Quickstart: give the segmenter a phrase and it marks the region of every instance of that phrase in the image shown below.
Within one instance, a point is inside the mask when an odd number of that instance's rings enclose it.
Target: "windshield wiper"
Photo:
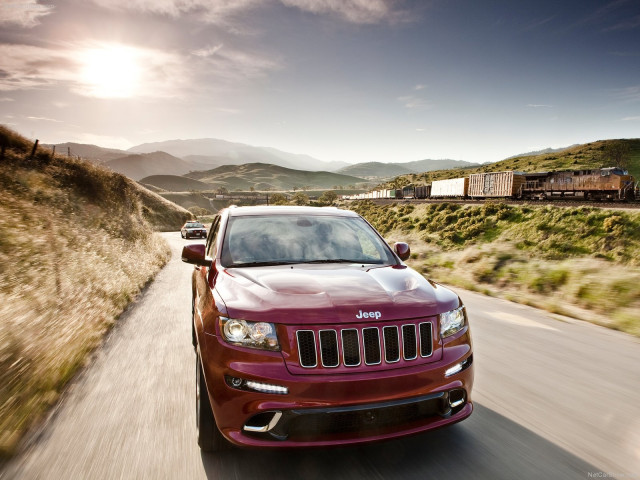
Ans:
[[[300,262],[286,261],[257,261],[253,262],[249,262],[233,264],[226,266],[226,268],[234,268],[253,267],[268,266],[287,265],[294,264]]]
[[[347,259],[316,259],[318,260],[301,261],[297,263],[309,264],[313,264],[336,263],[340,263],[361,264],[365,264],[378,263],[370,260],[364,260],[366,261],[361,260]]]

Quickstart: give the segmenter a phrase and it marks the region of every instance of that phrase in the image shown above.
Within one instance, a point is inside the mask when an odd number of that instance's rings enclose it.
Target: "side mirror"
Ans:
[[[210,267],[213,261],[212,259],[205,256],[205,244],[191,244],[183,247],[182,256],[182,261],[186,263],[197,265],[201,266]]]
[[[402,261],[407,260],[410,256],[410,248],[408,244],[404,242],[396,242],[394,245],[394,250],[395,252]]]

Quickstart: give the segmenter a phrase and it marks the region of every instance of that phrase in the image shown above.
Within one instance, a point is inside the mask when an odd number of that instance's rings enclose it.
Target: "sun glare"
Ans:
[[[83,52],[81,58],[82,65],[81,78],[85,86],[85,93],[91,96],[106,98],[126,98],[135,96],[140,86],[140,79],[141,73],[139,53],[134,48],[116,45],[88,49]]]

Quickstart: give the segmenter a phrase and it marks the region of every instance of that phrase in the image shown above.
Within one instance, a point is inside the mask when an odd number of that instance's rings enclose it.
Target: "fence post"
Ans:
[[[36,139],[30,156],[30,159],[34,159],[33,158],[36,152],[38,145],[39,141],[40,140]]]
[[[1,148],[0,161],[4,161],[5,156],[6,146],[4,139],[2,141]]]
[[[52,150],[52,155],[55,156],[56,146],[57,145],[53,145]]]
[[[71,152],[70,147],[68,147],[67,151],[68,149],[67,156],[70,157],[71,157]]]

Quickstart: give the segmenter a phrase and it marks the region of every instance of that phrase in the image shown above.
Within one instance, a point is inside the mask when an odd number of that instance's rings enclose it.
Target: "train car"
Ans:
[[[573,197],[597,200],[609,199],[614,200],[632,200],[635,196],[636,183],[633,176],[629,175],[627,171],[617,167],[606,168],[534,173],[525,175],[526,181],[523,187],[523,197],[528,198],[554,198]]]
[[[455,197],[466,197],[468,192],[469,178],[465,177],[466,178],[461,178],[433,181],[431,187],[431,191],[430,198]]]
[[[431,185],[420,185],[415,187],[414,196],[415,198],[420,199],[425,199],[430,197],[431,191]]]
[[[512,171],[505,171],[503,172],[493,172],[474,174],[469,175],[469,184],[468,193],[469,197],[478,198],[493,198],[497,197],[520,198],[522,194],[523,187],[526,182],[525,174]]]
[[[415,198],[415,189],[414,185],[409,185],[402,188],[402,198],[407,199],[411,199]]]

